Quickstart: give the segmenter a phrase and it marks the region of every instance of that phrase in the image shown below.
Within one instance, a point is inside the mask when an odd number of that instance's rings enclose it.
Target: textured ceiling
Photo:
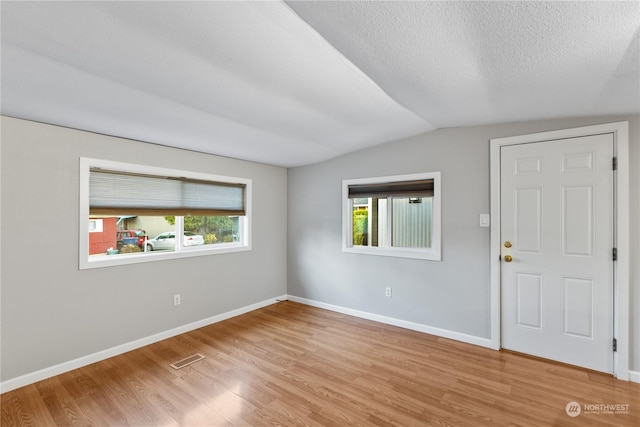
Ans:
[[[638,112],[640,108],[640,58],[639,54],[640,2],[508,2],[485,2],[289,2],[292,8],[334,46],[398,102],[438,128],[559,117]]]
[[[155,143],[283,166],[296,166],[316,162],[366,147],[439,128],[550,118],[611,114],[640,113],[640,2],[140,2],[1,2],[1,114]]]

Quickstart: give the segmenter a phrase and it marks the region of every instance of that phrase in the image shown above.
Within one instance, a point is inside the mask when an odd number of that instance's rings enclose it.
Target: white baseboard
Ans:
[[[637,383],[640,383],[640,371],[629,371],[629,381]]]
[[[289,294],[287,299],[291,301],[337,312],[390,325],[396,326],[458,341],[489,348],[492,348],[490,339],[465,334],[453,331],[438,328],[385,316],[375,314],[347,308],[294,296]]]
[[[7,392],[63,373],[131,351],[163,340],[178,335],[246,313],[287,299],[286,295],[269,299],[237,309],[159,333],[114,347],[30,373],[1,382],[0,383],[0,393]]]

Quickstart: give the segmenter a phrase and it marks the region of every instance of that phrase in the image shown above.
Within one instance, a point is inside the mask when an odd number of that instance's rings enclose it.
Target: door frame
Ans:
[[[490,139],[490,148],[491,240],[490,246],[491,260],[490,282],[491,292],[491,348],[498,350],[501,348],[501,279],[500,275],[501,231],[500,203],[501,199],[500,188],[501,177],[500,166],[500,149],[504,146],[555,140],[599,134],[612,133],[614,137],[614,154],[617,158],[617,172],[614,177],[614,241],[618,251],[617,260],[614,264],[614,303],[613,314],[614,336],[617,340],[617,350],[614,354],[614,376],[622,380],[629,381],[629,353],[630,349],[629,334],[629,269],[630,265],[629,220],[629,165],[628,142],[628,121],[595,125],[516,136]]]

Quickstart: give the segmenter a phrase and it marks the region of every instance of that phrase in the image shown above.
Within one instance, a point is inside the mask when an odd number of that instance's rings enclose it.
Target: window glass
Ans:
[[[392,219],[391,230],[392,246],[408,248],[431,248],[432,208],[432,197],[400,198],[355,198],[352,203],[353,217],[353,245],[358,246],[385,247],[388,234],[388,200],[392,200],[392,210],[390,214]]]
[[[392,223],[392,246],[396,247],[415,248],[427,248],[431,247],[432,209],[432,197],[417,197],[413,198],[408,197],[404,198],[393,198]]]

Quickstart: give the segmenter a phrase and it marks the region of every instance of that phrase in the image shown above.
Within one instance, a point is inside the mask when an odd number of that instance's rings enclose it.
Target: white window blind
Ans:
[[[158,176],[92,168],[90,172],[89,199],[90,215],[108,215],[126,213],[134,215],[205,215],[209,216],[220,215],[245,215],[246,184],[198,180],[181,177]]]

